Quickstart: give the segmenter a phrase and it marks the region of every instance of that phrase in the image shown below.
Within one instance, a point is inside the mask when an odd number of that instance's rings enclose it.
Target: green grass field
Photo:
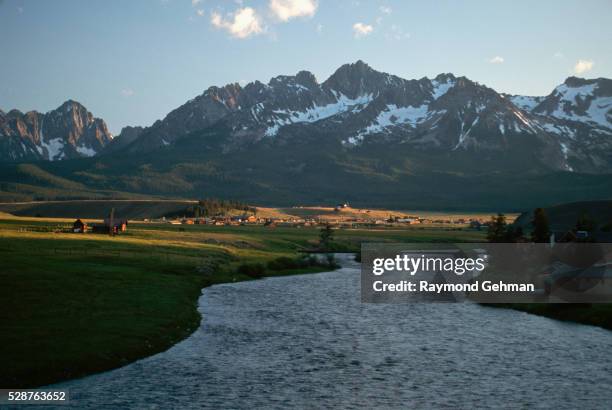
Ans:
[[[0,387],[14,388],[39,386],[118,367],[135,360],[164,350],[190,334],[199,324],[197,301],[203,287],[218,283],[252,279],[236,271],[245,262],[265,263],[281,256],[296,258],[302,250],[317,245],[319,230],[315,228],[268,228],[260,226],[227,226],[130,224],[127,234],[113,237],[97,234],[55,233],[62,227],[71,226],[68,220],[18,218],[0,214],[0,320],[2,324]],[[403,229],[357,230],[336,230],[334,243],[338,250],[357,251],[362,241],[379,242],[455,242],[483,240],[484,232],[420,227]],[[308,268],[268,271],[264,275],[278,275],[320,271],[328,268],[314,266]]]

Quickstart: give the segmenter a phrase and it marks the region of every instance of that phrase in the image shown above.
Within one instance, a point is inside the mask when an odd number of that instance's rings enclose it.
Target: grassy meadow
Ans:
[[[301,250],[312,248],[318,243],[319,228],[185,225],[130,223],[125,234],[113,237],[101,234],[61,233],[62,229],[71,226],[73,219],[29,218],[0,214],[0,319],[2,327],[0,386],[12,388],[39,386],[118,367],[140,358],[162,351],[186,337],[198,327],[201,318],[197,310],[197,300],[203,287],[218,283],[254,279],[240,270],[245,263],[266,264],[280,257],[298,258]],[[341,229],[334,232],[334,248],[340,251],[357,251],[362,242],[455,242],[484,240],[484,232],[457,228],[421,227],[396,229]],[[294,267],[284,269],[280,267],[264,271],[263,276],[314,272],[330,269],[322,266]]]

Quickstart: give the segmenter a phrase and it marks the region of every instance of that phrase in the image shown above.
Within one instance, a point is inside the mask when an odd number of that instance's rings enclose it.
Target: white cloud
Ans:
[[[126,89],[122,89],[120,92],[122,96],[127,98],[133,96],[134,94],[134,90],[130,88],[124,88]]]
[[[501,64],[505,62],[504,58],[500,56],[495,56],[489,60],[489,63],[494,64]]]
[[[316,27],[316,31],[318,34],[322,34],[324,27],[322,24],[318,24]]]
[[[354,36],[355,38],[359,38],[371,34],[374,30],[372,25],[368,25],[360,22],[353,24],[353,30]]]
[[[379,10],[384,14],[390,14],[392,13],[392,9],[388,6],[386,6],[382,5],[384,6],[380,6]]]
[[[269,7],[274,16],[281,21],[285,22],[293,18],[300,17],[311,17],[315,14],[318,7],[318,0],[270,0]]]
[[[580,60],[575,64],[574,68],[574,72],[577,74],[582,74],[591,70],[592,70],[593,67],[595,63],[591,60]]]
[[[555,58],[556,58],[560,59],[565,57],[563,53],[559,51],[558,51],[553,54],[554,59]]]
[[[195,7],[202,2],[202,0],[191,0],[192,7],[193,6]]]
[[[196,13],[199,17],[203,17],[205,13],[203,9],[198,9],[197,8]]]
[[[265,30],[262,24],[261,19],[254,9],[249,7],[239,8],[226,19],[222,17],[219,13],[213,12],[211,16],[211,22],[215,28],[226,30],[232,37],[244,39],[252,35],[256,35],[261,33]]]

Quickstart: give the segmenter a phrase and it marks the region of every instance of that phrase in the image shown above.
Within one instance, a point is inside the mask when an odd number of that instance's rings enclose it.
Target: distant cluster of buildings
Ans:
[[[268,218],[258,217],[254,215],[239,215],[237,216],[225,216],[194,218],[185,218],[167,219],[165,218],[154,220],[145,219],[145,222],[167,223],[173,225],[201,225],[234,226],[245,225],[284,226],[302,227],[330,225],[339,227],[380,226],[396,226],[429,224],[452,225],[468,225],[470,228],[479,230],[486,226],[488,222],[476,218],[472,219],[461,218],[449,219],[442,219],[423,218],[416,216],[400,216],[402,217],[390,216],[386,218],[339,216],[330,215],[324,217],[302,218],[297,217],[275,218]]]
[[[144,222],[157,223],[164,223],[172,225],[206,225],[225,226],[258,225],[273,227],[279,226],[284,227],[305,227],[331,225],[335,227],[355,228],[362,227],[383,226],[396,227],[408,225],[455,225],[468,226],[473,229],[479,230],[487,227],[488,221],[477,218],[455,218],[445,217],[437,218],[401,215],[397,216],[390,215],[385,218],[380,217],[380,212],[370,214],[370,210],[351,210],[348,203],[337,204],[332,213],[310,217],[297,217],[293,216],[281,217],[260,217],[255,214],[245,214],[229,216],[166,218],[154,219],[144,219]],[[113,217],[111,212],[111,217],[106,218],[100,223],[89,224],[78,218],[74,223],[71,231],[75,233],[88,233],[119,234],[127,231],[128,219]]]
[[[293,226],[297,225],[306,226],[317,225],[320,221],[314,219],[292,218],[264,218],[253,215],[241,215],[239,216],[223,216],[196,218],[184,218],[168,219],[164,218],[156,220],[145,219],[145,222],[167,223],[173,225],[205,225],[228,226],[253,225],[276,226],[280,225]]]
[[[89,232],[94,233],[111,234],[115,235],[127,231],[128,221],[127,219],[117,218],[109,219],[111,218],[105,218],[102,223],[95,223],[89,224],[85,222],[80,219],[78,219],[73,223],[72,230],[73,233],[85,233]]]

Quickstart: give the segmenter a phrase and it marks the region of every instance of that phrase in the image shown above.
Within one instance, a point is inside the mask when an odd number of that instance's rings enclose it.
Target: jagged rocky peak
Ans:
[[[249,94],[253,94],[254,95],[263,93],[267,88],[269,86],[263,83],[258,80],[256,80],[245,85],[243,89],[245,93]]]
[[[441,83],[455,82],[456,78],[452,73],[439,73],[434,79],[434,81]]]
[[[242,87],[237,83],[232,83],[226,85],[222,87],[218,87],[214,86],[208,88],[202,96],[210,98],[214,101],[224,105],[229,109],[234,109],[238,108],[240,95],[242,92]]]
[[[585,79],[574,77],[568,77],[564,83],[556,87],[548,96],[540,98],[538,104],[532,107],[531,111],[536,114],[553,116],[562,120],[586,124],[597,127],[612,128],[612,80],[603,78],[593,79]]]
[[[308,88],[313,88],[318,86],[319,85],[317,80],[314,74],[308,71],[302,70],[303,71],[299,71],[296,75],[296,82],[301,85],[305,86]]]
[[[17,110],[11,110],[6,116],[0,117],[0,136],[4,137],[2,141],[3,146],[0,152],[0,159],[7,161],[26,160],[54,160],[74,158],[86,156],[93,156],[99,152],[113,139],[103,119],[95,118],[82,104],[69,99],[57,108],[44,114],[34,111],[30,111],[24,114]]]
[[[133,142],[144,132],[145,128],[141,126],[127,126],[121,129],[120,135],[115,136],[111,142],[104,147],[103,153],[109,153],[116,152],[127,147],[127,146]]]
[[[360,59],[356,62],[351,64],[346,64],[337,69],[323,84],[326,87],[344,95],[352,99],[369,94],[376,95],[386,88],[395,85],[399,85],[402,81],[400,78],[392,75],[374,70],[367,64]]]
[[[56,109],[52,111],[58,112],[56,111],[76,112],[83,111],[87,114],[87,111],[85,107],[80,103],[71,99],[69,99],[62,104]]]
[[[581,78],[573,76],[569,76],[564,82],[564,85],[571,88],[575,88],[597,83],[600,79],[589,79]]]
[[[7,112],[6,117],[15,118],[20,117],[24,115],[24,113],[17,109],[12,109]]]
[[[449,73],[440,73],[430,82],[431,86],[431,93],[433,99],[437,99],[445,95],[451,88],[455,86],[457,78],[453,74]],[[430,81],[426,78],[422,80]]]
[[[286,89],[291,92],[290,88],[297,89],[292,91],[314,90],[319,88],[319,85],[314,75],[307,71],[300,71],[295,76],[285,75],[281,75],[274,77],[269,81],[268,86],[277,89]]]
[[[141,126],[127,126],[121,129],[120,134],[113,139],[112,143],[119,143],[123,145],[127,145],[137,139],[143,132],[145,128]]]
[[[563,96],[567,99],[574,99],[574,102],[579,102],[580,99],[585,100],[590,98],[603,97],[612,97],[612,80],[604,78],[590,79],[586,79],[574,77],[568,77],[563,84],[555,88],[552,94],[558,94]]]
[[[569,78],[545,97],[501,95],[494,90],[464,77],[444,72],[431,79],[408,80],[376,70],[360,60],[340,67],[322,84],[308,71],[274,77],[266,84],[256,80],[243,87],[236,83],[210,88],[169,113],[165,118],[146,128],[128,127],[104,151],[111,152],[115,149],[136,153],[151,151],[171,144],[187,135],[204,138],[212,133],[219,133],[223,153],[265,140],[272,145],[298,143],[306,136],[313,140],[336,141],[343,150],[366,144],[397,144],[418,151],[474,152],[477,158],[482,155],[504,155],[510,151],[536,153],[548,168],[572,171],[599,172],[603,169],[612,169],[612,80]],[[10,151],[13,159],[22,159],[25,151],[41,159],[60,159],[97,153],[82,146],[83,135],[94,135],[93,139],[104,137],[106,126],[75,101],[68,101],[49,114],[12,112],[0,113],[0,136],[23,135],[21,139],[0,138],[0,150]],[[58,141],[58,135],[66,136]]]

